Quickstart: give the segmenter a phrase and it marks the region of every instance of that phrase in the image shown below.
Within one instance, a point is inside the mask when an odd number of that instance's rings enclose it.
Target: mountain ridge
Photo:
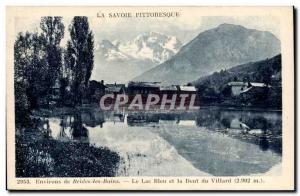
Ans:
[[[280,52],[280,41],[271,33],[267,31],[261,31],[253,29],[248,29],[240,25],[236,25],[224,23],[215,28],[204,31],[199,34],[188,43],[181,47],[177,54],[170,59],[135,78],[132,80],[141,81],[159,81],[166,84],[181,84],[189,82],[201,77],[223,69],[227,69],[236,65],[259,60],[274,56]]]

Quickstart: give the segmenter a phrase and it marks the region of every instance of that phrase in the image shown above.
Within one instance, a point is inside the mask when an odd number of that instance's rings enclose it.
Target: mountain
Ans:
[[[104,80],[108,82],[127,82],[134,77],[135,77],[154,67],[154,66],[167,60],[174,56],[179,50],[182,45],[180,41],[176,37],[163,34],[156,32],[146,32],[139,35],[132,40],[121,42],[117,40],[113,41],[107,40],[102,40],[100,43],[96,44],[95,57],[95,65],[94,70],[92,75],[92,79],[97,80]]]
[[[222,24],[217,27],[203,32],[181,48],[177,54],[170,59],[133,79],[135,81],[159,81],[165,84],[181,84],[196,80],[201,77],[223,69],[227,69],[239,64],[256,61],[274,56],[280,53],[280,42],[272,33],[265,31],[260,31],[252,29],[248,29],[240,25],[226,24]]]

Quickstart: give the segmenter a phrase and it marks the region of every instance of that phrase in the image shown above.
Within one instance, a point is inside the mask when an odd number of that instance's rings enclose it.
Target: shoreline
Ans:
[[[208,105],[200,106],[200,108],[196,110],[162,110],[155,108],[157,109],[145,110],[126,110],[127,108],[126,107],[122,107],[117,110],[110,110],[106,111],[102,110],[101,109],[96,107],[98,105],[96,104],[89,104],[87,105],[74,107],[64,107],[42,108],[37,109],[39,110],[34,110],[32,113],[33,116],[40,116],[59,115],[63,115],[70,114],[76,112],[81,112],[85,110],[91,110],[89,109],[98,110],[104,112],[119,112],[123,110],[130,112],[152,113],[182,113],[197,112],[201,110],[202,109],[206,110],[207,109],[218,109],[230,111],[245,111],[272,112],[276,112],[281,113],[282,109],[261,108],[253,107],[236,107],[228,106],[212,105]]]

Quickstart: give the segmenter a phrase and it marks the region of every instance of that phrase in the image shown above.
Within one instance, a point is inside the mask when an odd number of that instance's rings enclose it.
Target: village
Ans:
[[[199,109],[199,105],[207,105],[212,103],[206,103],[205,99],[216,100],[213,104],[221,105],[220,102],[226,103],[230,102],[232,106],[248,106],[251,104],[251,100],[259,98],[266,98],[268,91],[272,86],[269,84],[254,82],[231,81],[224,85],[221,95],[208,95],[200,91],[196,86],[191,83],[184,85],[164,85],[160,82],[141,82],[131,81],[126,84],[116,83],[105,83],[102,79],[100,82],[93,80],[89,82],[89,87],[87,90],[86,95],[82,100],[82,105],[87,105],[95,103],[99,104],[101,101],[103,110],[113,109],[117,109],[118,106],[131,106],[130,109],[145,109],[145,106],[150,107],[157,106],[156,109],[166,109],[170,110],[175,109]],[[60,100],[60,85],[58,83],[52,87],[52,93],[50,99],[50,105],[56,106]],[[68,105],[67,99],[64,104]]]
[[[90,100],[94,102],[106,105],[114,104],[116,110],[116,106],[120,105],[127,106],[132,109],[134,108],[145,109],[143,106],[146,105],[146,109],[152,106],[161,106],[160,109],[166,109],[165,106],[169,106],[169,109],[174,109],[175,105],[182,109],[189,105],[189,109],[194,106],[199,106],[199,100],[196,99],[197,95],[197,91],[196,87],[191,84],[185,85],[173,85],[165,86],[158,82],[134,82],[132,81],[127,84],[104,84],[103,79],[101,82],[93,81],[90,82]]]
[[[164,85],[160,82],[141,82],[131,81],[126,84],[116,83],[106,83],[102,80],[98,81],[93,80],[89,82],[89,87],[87,90],[87,96],[82,99],[82,104],[85,105],[95,103],[99,104],[101,102],[105,105],[104,110],[111,109],[110,105],[114,104],[116,107],[121,105],[124,106],[129,106],[131,105],[139,107],[132,107],[132,108],[145,109],[144,105],[159,106],[164,109],[174,109],[176,106],[182,109],[193,108],[195,109],[201,105],[206,104],[205,99],[207,95],[199,90],[196,86],[191,83],[184,85]],[[224,85],[222,95],[223,100],[226,102],[239,99],[244,102],[236,106],[248,104],[249,105],[251,99],[259,97],[266,97],[268,91],[272,86],[268,84],[255,82],[251,82],[231,81]],[[51,101],[50,102],[52,105],[56,105],[59,101],[60,85],[55,85],[52,89]],[[219,97],[208,97],[209,100],[219,99]]]

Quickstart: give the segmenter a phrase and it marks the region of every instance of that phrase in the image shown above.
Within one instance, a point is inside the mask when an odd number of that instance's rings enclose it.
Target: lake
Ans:
[[[61,141],[73,141],[85,143],[98,147],[106,147],[120,155],[121,160],[118,166],[117,176],[222,176],[263,175],[272,173],[275,167],[280,172],[282,157],[282,121],[281,112],[261,111],[245,111],[233,110],[211,107],[193,111],[169,112],[155,111],[141,112],[122,109],[118,111],[101,111],[96,108],[88,108],[78,112],[65,115],[49,117],[50,135],[54,138]]]

